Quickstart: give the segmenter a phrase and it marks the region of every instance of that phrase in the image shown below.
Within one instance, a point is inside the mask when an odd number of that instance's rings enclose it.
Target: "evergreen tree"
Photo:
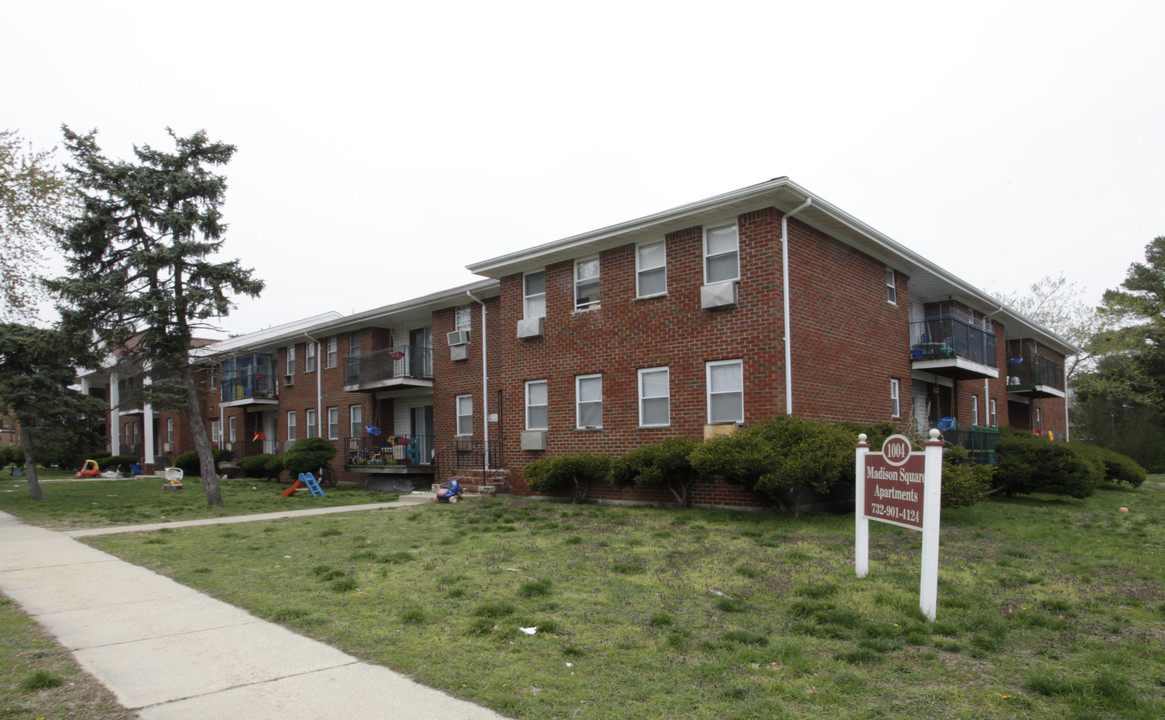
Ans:
[[[210,439],[199,408],[198,387],[189,355],[196,332],[216,328],[211,321],[229,314],[232,294],[258,296],[264,285],[236,261],[214,262],[222,247],[224,230],[220,210],[226,188],[225,178],[209,169],[229,163],[235,146],[210,141],[202,130],[186,138],[167,130],[175,144],[174,152],[159,151],[147,145],[134,148],[136,162],[116,161],[105,157],[96,142],[96,130],[80,136],[64,126],[66,146],[73,160],[66,170],[80,193],[81,209],[62,230],[60,244],[67,258],[67,275],[48,283],[60,296],[60,310],[66,324],[88,326],[106,347],[123,352],[123,359],[143,367],[153,380],[151,401],[167,409],[185,406],[200,461],[208,505],[222,505]],[[178,387],[185,391],[180,400],[170,391]]]

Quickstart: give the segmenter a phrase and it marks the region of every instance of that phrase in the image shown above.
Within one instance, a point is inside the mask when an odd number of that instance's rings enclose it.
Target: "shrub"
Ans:
[[[991,487],[994,471],[992,466],[970,462],[968,452],[964,447],[955,446],[945,449],[943,456],[941,508],[954,508],[974,505]]]
[[[1072,443],[1071,445],[1076,451],[1093,460],[1102,464],[1104,468],[1104,479],[1110,482],[1127,484],[1135,488],[1140,486],[1145,481],[1147,474],[1146,470],[1131,458],[1113,450],[1092,445]]]
[[[611,460],[606,456],[590,454],[575,454],[550,457],[531,463],[524,468],[523,473],[527,485],[533,492],[557,492],[569,489],[572,494],[572,501],[576,503],[584,500],[590,483],[604,481],[610,472]]]
[[[324,470],[321,474],[321,478],[327,471],[326,467],[337,454],[337,450],[330,440],[319,437],[298,439],[283,457],[283,467],[294,478],[303,473],[315,473]]]
[[[690,487],[701,478],[689,460],[689,455],[701,443],[694,439],[677,437],[637,448],[614,460],[611,464],[610,482],[614,487],[645,486],[655,485],[667,487],[681,507],[687,508],[691,507]]]
[[[267,454],[261,454],[242,458],[239,463],[245,477],[250,478],[263,478],[267,477],[266,464],[272,456]]]
[[[122,472],[128,473],[130,469],[130,465],[139,463],[140,458],[134,456],[124,455],[118,455],[116,456],[110,456],[98,459],[97,461],[99,469],[103,471],[120,466]]]
[[[284,456],[276,454],[268,456],[264,466],[265,478],[278,481],[284,468]]]
[[[175,458],[173,463],[174,467],[182,469],[186,476],[200,477],[202,475],[201,464],[196,450],[190,450],[179,455]],[[223,449],[213,451],[215,466],[213,472],[217,473],[220,465],[233,459],[233,452]]]
[[[995,450],[999,460],[995,481],[1007,495],[1041,492],[1082,498],[1090,496],[1104,479],[1105,473],[1103,461],[1078,450],[1078,446],[1055,442],[1020,431],[1004,429]]]

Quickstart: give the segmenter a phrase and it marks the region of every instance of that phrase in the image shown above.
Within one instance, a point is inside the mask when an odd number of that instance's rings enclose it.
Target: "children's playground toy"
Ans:
[[[306,487],[313,496],[324,496],[324,493],[318,482],[311,473],[299,473],[299,479],[290,487],[280,494],[284,497],[290,497],[294,495],[298,489]]]
[[[83,468],[75,475],[75,479],[97,477],[101,475],[101,472],[95,460],[85,460]]]
[[[180,468],[166,468],[165,473],[166,483],[162,486],[164,490],[179,490],[184,488],[182,481],[184,477],[184,471]]]
[[[462,494],[459,478],[454,478],[449,482],[441,484],[434,498],[435,502],[442,502],[457,503]]]

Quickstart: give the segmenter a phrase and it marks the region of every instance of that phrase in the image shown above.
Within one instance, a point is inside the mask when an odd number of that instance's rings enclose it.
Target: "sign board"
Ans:
[[[902,435],[893,435],[884,442],[881,452],[871,452],[864,434],[860,435],[855,456],[855,568],[858,578],[865,577],[869,571],[869,521],[874,520],[922,532],[922,544],[920,578],[920,609],[932,621],[936,616],[942,457],[943,444],[937,430],[931,430],[923,453],[914,453],[909,439]]]

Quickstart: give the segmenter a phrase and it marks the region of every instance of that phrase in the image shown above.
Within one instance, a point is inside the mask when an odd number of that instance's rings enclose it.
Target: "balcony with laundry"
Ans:
[[[990,319],[952,300],[925,304],[923,311],[923,319],[910,323],[911,357],[913,369],[958,379],[999,378],[996,338]]]
[[[401,388],[433,388],[432,348],[428,346],[408,344],[396,346],[356,355],[350,355],[344,358],[344,392],[371,392]]]
[[[1031,339],[1019,339],[1007,341],[1007,382],[1009,394],[1034,398],[1065,397],[1065,377],[1063,364],[1048,356],[1062,357]]]
[[[273,372],[274,356],[269,354],[254,353],[234,357],[221,361],[221,402],[224,407],[230,407],[250,405],[278,405],[277,386]]]

